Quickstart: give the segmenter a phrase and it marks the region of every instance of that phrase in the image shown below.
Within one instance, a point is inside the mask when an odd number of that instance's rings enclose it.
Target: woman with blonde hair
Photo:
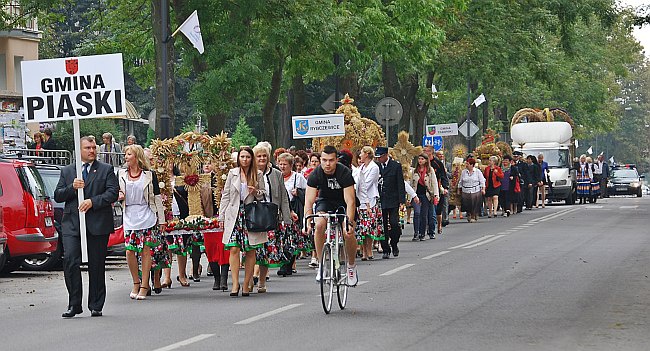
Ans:
[[[373,240],[384,240],[381,208],[378,201],[379,197],[378,185],[380,176],[379,166],[374,162],[374,151],[372,147],[368,146],[364,146],[360,151],[358,160],[359,164],[358,169],[357,176],[355,180],[356,186],[356,194],[360,204],[357,209],[358,215],[357,227],[355,233],[362,246],[362,261],[373,259],[372,248]]]
[[[251,282],[256,261],[256,249],[261,247],[268,239],[266,232],[249,232],[246,227],[244,205],[264,198],[264,184],[262,174],[253,163],[254,153],[250,147],[242,147],[237,154],[237,166],[229,171],[222,194],[219,211],[219,221],[224,229],[223,242],[230,252],[230,263],[233,287],[230,296],[235,297],[239,296],[240,286],[239,279],[240,253],[245,252],[245,272],[242,296],[250,296],[249,283]]]
[[[468,222],[476,222],[483,202],[482,197],[485,193],[485,178],[480,170],[475,170],[476,160],[469,156],[466,161],[466,168],[462,172],[458,184],[458,191],[461,195],[462,209],[466,209]]]
[[[138,145],[130,145],[125,148],[126,169],[118,170],[118,179],[120,188],[118,200],[123,202],[124,207],[123,218],[123,224],[125,239],[127,263],[133,280],[133,288],[130,294],[130,299],[144,300],[151,290],[149,281],[151,269],[159,264],[168,265],[163,260],[165,253],[162,243],[161,233],[165,223],[164,209],[162,203],[158,181],[155,172],[151,172],[149,162],[145,156],[143,148]],[[142,278],[139,278],[138,255],[141,255],[142,267]],[[156,293],[160,293],[162,287],[154,286]]]
[[[281,267],[285,264],[291,262],[291,253],[292,249],[287,245],[290,241],[290,234],[287,230],[289,229],[292,222],[291,212],[289,208],[289,199],[288,194],[284,186],[284,182],[282,172],[275,168],[271,167],[270,161],[271,151],[266,144],[260,143],[253,148],[257,169],[262,172],[263,188],[265,194],[264,200],[270,202],[275,203],[280,211],[280,217],[282,221],[275,230],[269,231],[268,235],[269,239],[262,247],[257,249],[256,261],[259,266],[259,276],[258,293],[266,293],[266,279],[269,267]]]

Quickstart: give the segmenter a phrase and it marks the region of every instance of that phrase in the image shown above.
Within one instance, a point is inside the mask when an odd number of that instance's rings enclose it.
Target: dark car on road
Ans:
[[[610,173],[607,187],[608,195],[634,195],[638,197],[642,197],[642,181],[645,177],[639,175],[636,169],[633,165],[628,165],[624,166],[618,166],[613,168]]]
[[[36,167],[42,178],[45,185],[46,190],[52,201],[54,209],[54,224],[56,229],[59,234],[59,244],[56,251],[52,252],[51,255],[26,259],[22,265],[24,269],[31,270],[50,270],[58,268],[61,264],[64,252],[60,234],[61,228],[61,221],[64,207],[64,203],[59,203],[53,200],[53,194],[59,180],[62,166],[58,165],[44,164],[36,164]],[[122,226],[122,211],[119,204],[114,204],[113,213],[114,211],[114,232],[109,236],[108,251],[108,255],[124,255],[125,252]]]

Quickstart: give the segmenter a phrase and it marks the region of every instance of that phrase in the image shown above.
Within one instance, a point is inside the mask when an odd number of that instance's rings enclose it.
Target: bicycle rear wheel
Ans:
[[[345,309],[347,301],[348,295],[348,287],[347,256],[344,243],[339,243],[339,259],[340,265],[338,271],[337,296],[338,304],[341,310]]]
[[[320,279],[321,299],[323,308],[326,314],[330,313],[333,301],[334,285],[332,278],[334,274],[334,262],[331,247],[329,243],[325,243],[322,250],[320,258],[320,268],[319,266],[321,281]]]

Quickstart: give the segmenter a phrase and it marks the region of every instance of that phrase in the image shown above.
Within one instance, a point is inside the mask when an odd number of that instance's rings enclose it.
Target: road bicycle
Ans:
[[[321,298],[323,308],[326,314],[330,314],[332,305],[334,292],[334,287],[336,289],[338,304],[341,310],[345,309],[348,295],[348,288],[347,257],[342,232],[342,228],[348,224],[348,219],[345,214],[329,213],[321,213],[305,216],[305,229],[308,221],[313,218],[325,218],[327,222],[325,233],[325,242],[320,257],[319,267]]]

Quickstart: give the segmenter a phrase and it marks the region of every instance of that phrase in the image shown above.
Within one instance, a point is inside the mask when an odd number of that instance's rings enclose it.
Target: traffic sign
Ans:
[[[443,149],[443,138],[440,136],[434,136],[433,139],[433,146],[435,151],[439,151]]]
[[[429,146],[433,146],[434,144],[434,138],[433,136],[429,136],[425,135],[422,140],[422,146],[424,147]]]
[[[469,124],[469,135],[467,135],[468,128],[466,120],[458,129],[461,134],[466,137],[471,137],[475,135],[479,130],[478,126],[472,121],[470,119]]]

